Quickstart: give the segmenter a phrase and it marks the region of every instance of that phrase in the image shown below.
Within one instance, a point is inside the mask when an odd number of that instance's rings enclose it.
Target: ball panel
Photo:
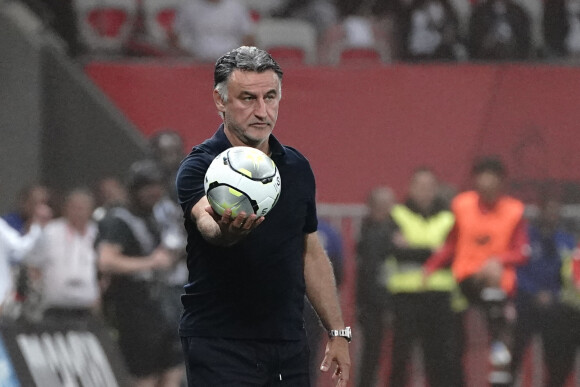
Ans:
[[[228,208],[232,210],[232,217],[236,217],[242,211],[248,214],[254,213],[254,209],[249,198],[243,193],[233,188],[226,185],[219,185],[209,190],[207,197],[210,204],[214,210],[220,215]]]
[[[218,155],[211,163],[205,175],[204,184],[206,195],[210,204],[216,213],[222,215],[226,208],[232,208],[232,216],[236,216],[243,211],[248,214],[255,213],[259,216],[266,215],[277,202],[281,187],[281,180],[279,172],[273,161],[262,152],[254,148],[246,147],[232,147]]]

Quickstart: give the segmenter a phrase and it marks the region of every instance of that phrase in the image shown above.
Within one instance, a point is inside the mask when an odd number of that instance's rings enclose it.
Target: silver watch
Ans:
[[[338,330],[329,330],[328,333],[329,337],[341,337],[345,338],[350,344],[352,337],[351,328],[349,327],[345,327],[344,329]]]

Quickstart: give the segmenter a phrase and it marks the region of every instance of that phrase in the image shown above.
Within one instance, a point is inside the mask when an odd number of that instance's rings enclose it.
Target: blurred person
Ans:
[[[558,332],[562,327],[558,321],[562,313],[562,308],[560,296],[562,284],[562,272],[563,264],[571,257],[576,245],[575,237],[563,228],[560,215],[561,207],[559,200],[553,197],[545,197],[539,205],[539,214],[535,222],[530,224],[528,231],[531,253],[528,263],[517,268],[517,294],[515,299],[517,315],[516,323],[514,329],[514,337],[512,371],[515,377],[531,338],[535,334],[539,334],[542,340],[544,358],[550,380],[547,385],[552,386],[564,386],[565,376],[560,374],[560,351],[566,345],[559,339],[563,336]]]
[[[107,176],[98,180],[95,189],[95,193],[96,207],[93,216],[94,220],[98,222],[104,218],[108,210],[115,207],[125,205],[127,201],[127,192],[122,182],[119,178],[112,176]]]
[[[185,354],[189,386],[226,385],[266,385],[309,386],[309,353],[303,320],[304,296],[307,295],[329,336],[320,370],[327,373],[333,367],[332,377],[339,386],[345,386],[350,376],[349,344],[351,333],[343,320],[331,264],[324,251],[317,232],[317,223],[315,178],[307,159],[292,147],[282,145],[272,134],[278,115],[283,71],[268,53],[255,47],[242,46],[225,54],[215,63],[213,101],[223,121],[213,137],[194,147],[181,165],[177,180],[178,192],[188,234],[188,254],[189,282],[182,297],[184,311],[179,329]],[[279,170],[283,186],[277,204],[264,218],[242,212],[233,219],[229,208],[220,217],[211,208],[204,192],[204,174],[212,161],[218,154],[233,146],[252,146],[270,156]]]
[[[455,223],[443,246],[428,259],[424,266],[425,282],[438,269],[450,264],[454,276],[463,294],[471,304],[483,308],[491,338],[489,360],[493,368],[489,376],[491,384],[504,385],[511,383],[512,379],[509,369],[512,358],[508,347],[511,343],[508,302],[512,300],[516,289],[516,267],[527,262],[529,254],[528,236],[524,216],[524,206],[522,202],[504,193],[503,187],[507,171],[501,159],[491,156],[477,158],[472,168],[475,189],[458,194],[452,201],[451,209],[455,217]]]
[[[580,56],[580,0],[552,0],[544,2],[544,6],[543,27],[545,40],[548,51],[548,55],[552,57],[569,58]]]
[[[459,23],[457,15],[449,0],[415,0],[403,8],[398,14],[397,27],[399,39],[399,46],[398,53],[400,58],[405,61],[446,60],[465,60],[467,56],[466,50],[459,37]]]
[[[333,25],[338,21],[338,13],[335,2],[331,0],[286,0],[277,10],[273,12],[272,16],[283,18],[293,18],[302,19],[312,24],[315,28],[319,38]]]
[[[46,213],[44,218],[52,218],[53,214],[52,208],[50,207],[51,195],[49,188],[42,184],[37,183],[33,183],[23,187],[17,194],[15,206],[14,210],[4,215],[3,220],[21,235],[27,234],[30,230],[32,224],[35,220],[35,214],[39,211]],[[9,261],[13,263],[11,267],[12,276],[15,280],[15,293],[12,300],[11,309],[12,313],[19,314],[23,312],[22,307],[29,302],[28,297],[32,299],[37,298],[31,283],[34,281],[29,276],[35,274],[29,271],[25,263],[21,261],[22,256],[9,257]]]
[[[578,245],[571,256],[564,260],[562,266],[561,277],[562,283],[560,301],[561,299],[561,306],[559,315],[554,317],[554,327],[551,338],[559,344],[558,351],[554,351],[550,364],[548,364],[548,376],[547,387],[564,387],[574,373],[574,367],[580,345],[580,245]]]
[[[0,316],[3,316],[3,310],[5,305],[13,302],[16,296],[13,294],[15,290],[14,285],[12,265],[18,264],[29,254],[33,251],[41,236],[42,232],[42,227],[49,221],[52,216],[52,212],[50,208],[43,204],[37,204],[32,211],[28,220],[28,225],[27,232],[23,235],[17,231],[3,219],[0,218]]]
[[[180,48],[200,62],[214,63],[222,53],[243,45],[250,45],[254,43],[254,28],[250,13],[243,1],[237,0],[186,0],[178,10],[175,22],[174,33],[171,44]]]
[[[468,50],[470,59],[499,61],[522,60],[531,58],[532,48],[530,20],[524,9],[512,0],[485,0],[474,5],[470,19],[468,37]]]
[[[319,238],[323,248],[330,260],[335,278],[337,288],[341,287],[343,276],[343,268],[344,256],[342,236],[340,232],[330,223],[327,220],[319,218],[318,229]],[[327,334],[323,326],[321,326],[319,317],[307,298],[305,296],[304,316],[305,326],[310,352],[310,382],[312,386],[316,386],[319,375],[318,365],[321,345],[323,343],[323,339]]]
[[[359,324],[362,341],[360,353],[360,366],[357,372],[356,387],[371,387],[375,385],[376,374],[379,367],[382,346],[388,328],[391,309],[391,297],[383,283],[383,266],[386,259],[393,251],[393,238],[396,227],[390,216],[391,209],[395,203],[395,196],[391,188],[384,186],[379,186],[372,189],[369,193],[366,201],[367,213],[363,219],[359,239],[356,246],[356,313]]]
[[[24,187],[18,192],[14,210],[2,216],[3,219],[13,228],[21,234],[26,234],[29,230],[34,218],[35,212],[40,207],[50,207],[50,201],[51,197],[50,190],[45,186],[41,184],[31,184]]]
[[[97,282],[95,241],[97,233],[97,226],[92,220],[92,215],[95,203],[93,195],[89,190],[77,188],[65,195],[62,211],[62,217],[50,221],[45,227],[41,238],[34,252],[26,262],[40,271],[40,284],[41,304],[37,306],[43,309],[45,317],[69,317],[76,318],[86,316],[97,311],[100,296]]]
[[[104,307],[110,323],[118,333],[118,343],[129,371],[135,379],[135,386],[179,386],[183,375],[183,358],[172,314],[168,316],[161,296],[168,291],[165,281],[159,280],[158,273],[167,269],[173,265],[175,258],[169,250],[162,245],[160,226],[153,213],[154,207],[164,195],[165,178],[157,164],[149,159],[133,163],[129,170],[126,184],[128,200],[126,205],[112,208],[98,225],[99,233],[96,244],[98,253],[98,266],[102,272],[111,276],[110,283],[104,296]]]
[[[394,317],[392,362],[390,380],[391,386],[405,386],[409,380],[408,372],[414,345],[418,343],[422,350],[427,379],[430,386],[449,387],[461,385],[462,375],[461,363],[457,361],[459,352],[454,315],[452,308],[452,292],[458,287],[450,270],[443,267],[433,272],[423,284],[422,265],[444,242],[454,223],[454,217],[439,196],[439,182],[434,172],[426,167],[420,167],[414,171],[410,180],[407,197],[404,203],[395,205],[390,214],[397,228],[397,238],[395,238],[394,260],[390,263],[387,276],[387,286],[392,295]]]
[[[160,168],[163,173],[165,181],[165,194],[154,207],[155,218],[160,222],[162,244],[174,254],[176,258],[173,266],[162,273],[162,277],[172,291],[164,297],[168,315],[172,315],[176,328],[178,324],[182,310],[180,296],[184,293],[183,286],[187,283],[188,273],[186,262],[187,255],[185,250],[187,237],[183,224],[183,213],[178,203],[176,188],[176,177],[179,166],[185,155],[183,138],[177,131],[170,129],[164,129],[156,132],[149,139],[149,148],[152,158]]]

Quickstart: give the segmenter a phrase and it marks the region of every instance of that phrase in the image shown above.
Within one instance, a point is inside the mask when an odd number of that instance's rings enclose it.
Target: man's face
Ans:
[[[152,211],[154,206],[159,202],[165,193],[164,186],[160,184],[153,183],[145,185],[138,189],[135,193],[136,205],[142,210],[146,212]]]
[[[94,201],[91,196],[80,193],[72,195],[67,201],[63,209],[63,216],[72,224],[80,228],[84,226],[88,223],[92,216],[94,208]]]
[[[267,141],[274,127],[277,120],[280,97],[280,85],[278,76],[274,71],[270,70],[261,73],[237,70],[231,74],[228,83],[228,101],[224,102],[216,91],[214,91],[214,100],[219,111],[223,113],[226,133],[234,146],[243,145],[255,147],[264,151],[267,147]]]
[[[484,171],[475,176],[475,187],[477,191],[483,200],[490,203],[494,202],[499,196],[502,190],[502,178],[496,174],[490,171]]]
[[[436,198],[438,191],[438,182],[434,174],[428,171],[422,171],[417,173],[413,176],[409,190],[409,196],[421,209],[428,210],[433,204]]]

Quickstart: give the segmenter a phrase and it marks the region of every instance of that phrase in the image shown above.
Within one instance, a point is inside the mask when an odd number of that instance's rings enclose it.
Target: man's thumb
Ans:
[[[320,370],[323,372],[327,372],[329,370],[330,366],[330,362],[326,356],[325,357],[321,365]]]

